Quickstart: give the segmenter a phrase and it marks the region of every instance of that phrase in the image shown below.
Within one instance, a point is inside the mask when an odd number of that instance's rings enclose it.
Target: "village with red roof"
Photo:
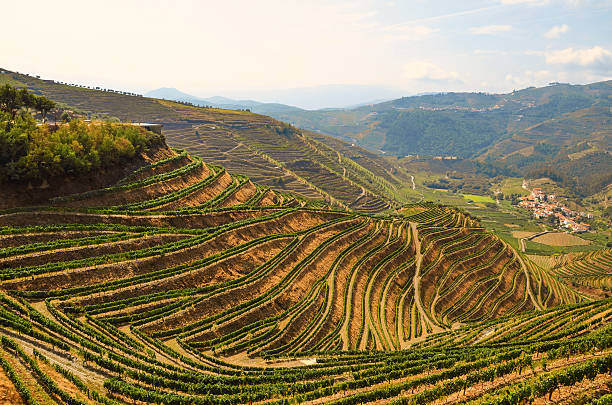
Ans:
[[[540,219],[545,219],[550,217],[554,217],[559,226],[578,233],[589,231],[591,226],[588,223],[582,222],[586,219],[592,219],[594,214],[574,211],[563,205],[557,201],[557,196],[553,194],[545,194],[541,188],[533,188],[528,196],[520,197],[518,205],[519,207],[532,210],[535,218]]]

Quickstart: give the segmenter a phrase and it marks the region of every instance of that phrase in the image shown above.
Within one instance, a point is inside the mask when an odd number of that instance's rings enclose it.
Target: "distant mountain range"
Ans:
[[[201,97],[192,95],[173,88],[161,88],[147,92],[145,96],[171,100],[192,102],[197,105],[208,105],[221,108],[238,109],[243,109],[247,108],[259,113],[266,114],[273,112],[291,111],[349,109],[391,100],[403,95],[402,92],[373,86],[359,85],[325,85],[319,86],[277,90],[259,91],[253,92],[254,96],[258,101],[251,99],[233,98],[217,96],[211,97]]]
[[[237,110],[242,110],[247,109],[260,114],[269,115],[273,112],[304,111],[296,107],[275,103],[267,103],[251,100],[237,100],[219,96],[215,96],[208,98],[202,98],[188,94],[174,88],[160,88],[146,93],[145,96],[149,97],[176,101],[187,102],[200,106],[210,106],[218,108]]]

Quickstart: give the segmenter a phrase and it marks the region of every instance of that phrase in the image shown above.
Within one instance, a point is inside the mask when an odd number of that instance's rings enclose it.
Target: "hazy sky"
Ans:
[[[556,81],[584,83],[612,78],[612,0],[456,0],[334,1],[330,0],[116,1],[55,1],[7,1],[2,4],[4,37],[0,54],[0,67],[59,80],[143,92],[160,87],[175,87],[195,95],[257,96],[263,89],[282,89],[334,84],[361,84],[387,88],[407,94],[427,91],[460,90],[504,91]]]

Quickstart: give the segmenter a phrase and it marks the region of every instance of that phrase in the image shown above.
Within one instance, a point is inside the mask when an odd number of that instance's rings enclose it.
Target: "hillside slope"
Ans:
[[[592,110],[604,118],[610,113],[605,108],[611,106],[612,80],[588,85],[556,84],[540,88],[533,87],[506,94],[468,93],[444,93],[429,95],[406,97],[395,100],[348,110],[286,112],[272,115],[277,118],[294,123],[303,128],[317,130],[346,139],[351,139],[372,148],[381,149],[398,156],[410,154],[430,154],[450,156],[475,157],[511,135],[540,123],[571,113],[596,107],[604,108]],[[541,133],[536,142],[548,142],[556,134],[548,131]],[[584,138],[590,132],[583,130],[577,134]]]
[[[612,300],[590,301],[483,229],[475,219],[452,208],[430,204],[409,205],[392,218],[335,210],[258,184],[189,153],[162,148],[111,185],[56,197],[42,206],[0,212],[0,348],[1,382],[12,403],[110,404],[133,403],[188,404],[244,404],[259,401],[280,404],[314,401],[352,404],[396,398],[400,403],[452,402],[470,399],[503,400],[506,396],[544,399],[562,385],[565,389],[555,396],[595,395],[593,387],[604,391],[612,364],[609,320],[612,313]],[[317,141],[280,126],[282,136],[296,137],[324,157],[330,152]],[[233,122],[234,113],[214,112],[217,122]],[[181,114],[202,112],[169,104]]]
[[[227,174],[226,170],[183,152],[162,156],[108,187],[52,198],[52,212],[42,207],[0,215],[0,223],[4,228],[1,289],[29,298],[59,298],[73,310],[84,311],[93,306],[97,317],[115,324],[129,324],[137,320],[138,329],[148,335],[167,338],[176,337],[229,353],[244,352],[279,353],[337,347],[348,349],[399,349],[434,332],[448,329],[456,322],[483,320],[564,303],[580,302],[583,297],[524,263],[522,258],[511,248],[479,226],[475,220],[453,209],[426,204],[409,207],[407,216],[377,219],[348,212],[312,209],[312,203],[253,184],[247,177]],[[135,315],[131,304],[119,309],[117,303],[147,302]],[[239,331],[255,330],[267,343]]]
[[[182,148],[202,156],[210,163],[224,166],[231,173],[248,175],[257,183],[310,198],[323,199],[338,206],[350,208],[361,212],[374,213],[387,209],[401,197],[398,192],[403,179],[398,168],[393,166],[377,155],[354,146],[342,145],[349,153],[338,152],[325,147],[326,142],[337,144],[337,140],[321,135],[313,136],[269,117],[242,111],[201,108],[173,102],[61,84],[11,72],[0,73],[0,84],[7,82],[19,87],[26,87],[36,93],[46,95],[61,105],[85,116],[98,116],[115,117],[125,122],[129,121],[162,123],[168,143],[173,147]]]
[[[403,98],[350,110],[332,111],[290,111],[271,114],[277,118],[291,122],[301,127],[321,131],[355,143],[400,157],[408,155],[452,156],[496,163],[515,175],[557,177],[564,187],[575,190],[577,195],[583,197],[597,193],[612,182],[612,135],[610,131],[612,120],[612,80],[588,85],[556,84],[541,88],[529,88],[506,94],[462,93],[447,93]],[[543,168],[553,168],[552,173],[542,173]]]
[[[93,404],[97,403],[234,404],[264,401],[279,403],[313,401],[355,403],[396,398],[415,403],[501,397],[526,385],[536,398],[544,398],[555,389],[536,385],[534,373],[549,378],[570,374],[562,383],[571,394],[593,395],[592,387],[604,388],[611,365],[609,323],[612,301],[583,302],[583,297],[535,267],[469,217],[449,207],[424,204],[407,207],[400,216],[383,218],[307,207],[305,201],[261,187],[184,152],[153,158],[110,187],[53,199],[53,209],[40,208],[0,213],[0,358],[7,395],[25,403]],[[582,385],[583,374],[596,381]],[[561,327],[571,318],[573,329]]]

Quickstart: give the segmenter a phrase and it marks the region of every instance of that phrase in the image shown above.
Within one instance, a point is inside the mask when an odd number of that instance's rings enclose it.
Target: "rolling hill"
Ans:
[[[506,94],[472,93],[445,93],[406,97],[382,103],[337,111],[310,111],[288,112],[283,115],[273,115],[279,119],[291,122],[302,128],[317,130],[346,139],[353,139],[364,145],[383,150],[398,156],[409,154],[432,154],[430,142],[438,141],[436,155],[467,157],[476,157],[505,138],[535,125],[567,114],[598,107],[592,110],[602,117],[606,117],[606,108],[611,106],[612,81],[583,85],[555,84],[541,88],[532,87]],[[542,132],[536,142],[548,142],[555,134],[551,132]],[[478,134],[480,143],[473,144],[464,142]],[[581,130],[580,137],[584,138],[590,132]],[[413,142],[401,142],[409,138]]]
[[[564,187],[574,190],[577,196],[583,197],[597,193],[612,182],[612,136],[610,132],[612,116],[612,81],[584,85],[554,84],[541,88],[529,88],[505,94],[467,93],[445,93],[402,98],[388,102],[339,111],[292,111],[270,114],[279,119],[288,121],[307,129],[318,130],[372,149],[380,150],[399,157],[410,155],[451,156],[495,163],[506,168],[508,173],[525,176],[540,176],[543,168],[555,168],[547,176],[556,178]]]
[[[424,202],[398,206],[393,215],[380,214],[405,176],[393,163],[347,143],[248,112],[200,108],[173,102],[34,82],[50,94],[56,90],[66,105],[93,106],[101,112],[138,116],[164,123],[164,136],[130,124],[74,120],[67,124],[41,124],[2,112],[1,144],[24,153],[0,167],[23,177],[2,177],[0,199],[0,379],[5,401],[16,404],[253,404],[390,402],[398,404],[453,403],[507,404],[579,401],[604,405],[611,398],[612,340],[612,299],[607,296],[612,268],[609,250],[556,258],[528,257],[488,230],[473,216],[452,207]],[[301,180],[299,193],[288,192],[290,181],[266,174],[272,169]],[[190,149],[171,149],[163,142],[166,138]],[[24,173],[16,170],[25,155],[30,170]],[[327,201],[302,197],[309,192],[326,197]],[[260,184],[255,177],[269,180],[274,187]],[[31,136],[18,137],[19,127]],[[232,171],[216,162],[232,164]]]

